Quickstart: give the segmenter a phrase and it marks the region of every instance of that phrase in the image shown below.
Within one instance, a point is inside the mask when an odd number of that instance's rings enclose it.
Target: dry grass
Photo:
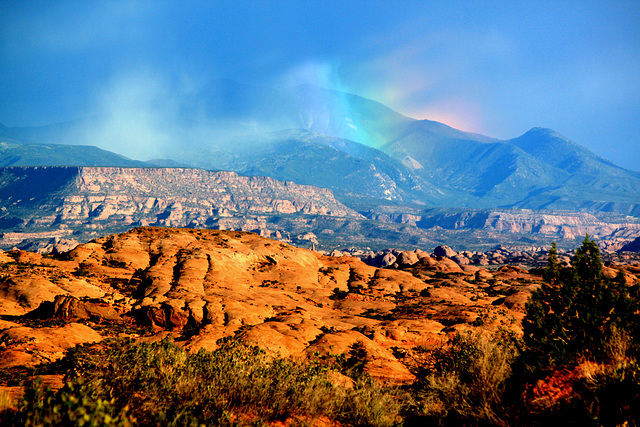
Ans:
[[[417,397],[419,412],[423,415],[432,419],[445,420],[456,420],[456,423],[474,425],[480,422],[495,425],[506,425],[502,403],[506,384],[511,374],[511,366],[517,354],[514,342],[510,338],[501,333],[490,336],[482,334],[468,334],[458,334],[450,343],[448,347],[434,352],[431,368],[421,382]]]

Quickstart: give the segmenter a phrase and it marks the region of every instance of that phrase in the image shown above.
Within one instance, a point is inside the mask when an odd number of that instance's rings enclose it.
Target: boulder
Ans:
[[[396,256],[389,252],[384,254],[380,260],[379,265],[379,266],[383,268],[391,265],[396,262],[397,258]]]
[[[461,255],[454,255],[451,259],[460,265],[468,265],[470,264],[470,260],[466,257]]]
[[[89,299],[87,298],[79,299],[69,295],[57,295],[54,301],[54,317],[58,317],[65,320],[80,319],[96,319],[119,320],[121,313],[114,307],[110,304],[100,299]]]
[[[399,266],[403,266],[412,265],[418,262],[419,260],[418,256],[415,252],[411,251],[403,251],[405,252],[401,252],[397,258],[396,262],[397,262]]]
[[[433,252],[435,256],[440,257],[446,257],[451,258],[458,254],[453,249],[448,246],[444,245],[443,245],[436,247]]]
[[[142,323],[150,324],[153,326],[171,330],[176,329],[181,329],[188,324],[189,317],[188,313],[182,310],[180,306],[181,302],[177,300],[168,300],[159,305],[153,306],[147,306],[142,309],[142,315],[137,318]]]

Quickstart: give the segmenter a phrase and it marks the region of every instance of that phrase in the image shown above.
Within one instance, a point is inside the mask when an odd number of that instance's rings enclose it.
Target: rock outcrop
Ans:
[[[220,338],[232,336],[279,354],[296,358],[325,353],[335,354],[346,351],[355,343],[362,345],[367,357],[363,368],[374,377],[399,383],[412,381],[410,358],[397,359],[396,354],[410,354],[416,346],[436,346],[457,330],[472,327],[491,313],[496,318],[484,326],[493,328],[503,324],[518,329],[516,321],[522,314],[522,303],[539,278],[523,270],[510,270],[504,273],[463,269],[451,259],[432,257],[423,251],[400,252],[394,268],[378,269],[350,256],[331,257],[261,237],[257,234],[234,231],[141,227],[122,234],[103,237],[56,256],[17,251],[0,254],[0,315],[5,319],[0,326],[5,341],[0,352],[20,364],[34,365],[61,357],[65,348],[74,343],[97,341],[102,337],[128,334],[161,337],[171,335],[191,349],[215,349]],[[43,331],[48,338],[27,338],[36,334],[25,328],[33,318],[53,324]],[[60,322],[78,337],[57,344]]]
[[[0,245],[8,248],[26,239],[40,239],[39,249],[61,251],[68,248],[70,239],[92,234],[96,236],[141,225],[252,230],[268,237],[277,232],[286,232],[269,223],[273,215],[308,215],[358,219],[363,217],[337,201],[330,190],[280,181],[271,178],[241,176],[233,172],[215,172],[197,169],[171,168],[60,167],[0,167],[0,222],[4,221],[12,231],[1,234]],[[314,241],[315,237],[308,233],[300,239]]]
[[[491,233],[515,235],[544,236],[557,240],[579,240],[587,234],[597,237],[611,245],[635,238],[640,232],[640,222],[638,218],[613,214],[561,211],[541,211],[525,209],[515,210],[474,210],[466,211],[459,209],[453,212],[449,210],[440,213],[437,208],[423,212],[415,210],[410,214],[402,212],[402,208],[384,207],[367,213],[368,218],[386,222],[413,225],[426,230],[454,230],[459,232],[466,230],[483,230]]]
[[[381,259],[395,262],[385,269],[373,267],[352,256],[329,257],[313,251],[295,247],[251,233],[235,231],[141,227],[119,235],[105,236],[56,256],[19,251],[0,252],[0,358],[4,367],[37,365],[57,360],[73,345],[99,341],[106,337],[121,336],[151,340],[169,336],[190,349],[216,349],[220,338],[233,337],[285,357],[300,358],[326,357],[347,352],[357,345],[363,355],[362,366],[372,377],[396,383],[411,383],[419,349],[440,346],[452,334],[462,330],[494,330],[505,327],[519,333],[526,300],[541,281],[538,271],[509,265],[489,270],[479,265],[462,265],[450,258],[433,256],[424,251],[388,251]],[[622,270],[630,284],[638,280],[640,267],[612,263],[604,272],[610,276]],[[489,256],[459,252],[473,260],[507,258],[510,253],[499,249]]]
[[[620,248],[618,252],[640,252],[640,237],[638,237],[632,241],[625,244],[625,245]]]

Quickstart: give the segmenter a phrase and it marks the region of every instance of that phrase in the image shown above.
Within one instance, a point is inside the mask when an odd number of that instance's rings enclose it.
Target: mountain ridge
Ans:
[[[533,128],[519,137],[503,140],[459,130],[435,121],[411,119],[377,102],[356,95],[305,85],[281,90],[238,84],[215,88],[216,84],[188,96],[178,117],[169,124],[180,131],[173,136],[176,142],[162,165],[184,165],[209,169],[227,169],[250,175],[266,175],[331,189],[344,201],[359,209],[386,203],[413,205],[472,208],[516,208],[614,212],[640,216],[640,174],[618,167],[548,128]],[[0,134],[6,138],[50,138],[50,142],[64,140],[65,131],[70,143],[79,144],[90,136],[91,125],[101,121],[94,117],[86,125],[70,122],[46,128],[0,128]],[[212,134],[191,129],[202,124],[197,119],[211,124]],[[215,128],[229,126],[230,133],[216,133]]]

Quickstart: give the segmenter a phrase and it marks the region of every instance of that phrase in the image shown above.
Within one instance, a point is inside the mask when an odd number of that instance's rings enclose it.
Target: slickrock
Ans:
[[[306,350],[309,357],[313,357],[317,353],[323,355],[335,355],[347,353],[354,344],[359,343],[363,346],[367,356],[366,362],[363,369],[370,374],[373,378],[382,379],[392,382],[401,383],[410,382],[416,378],[411,374],[406,366],[399,362],[391,352],[372,340],[357,331],[351,330],[342,332],[324,335],[314,343]]]
[[[0,353],[5,366],[33,365],[60,358],[74,343],[93,342],[109,336],[127,336],[148,340],[169,336],[189,349],[215,349],[220,338],[232,336],[285,357],[305,358],[317,352],[324,355],[348,352],[355,343],[362,341],[365,351],[364,369],[376,378],[399,383],[411,382],[415,348],[441,346],[453,332],[468,329],[494,330],[503,326],[519,332],[526,299],[540,285],[540,273],[513,266],[490,270],[477,266],[463,268],[450,258],[429,256],[425,251],[411,251],[411,255],[395,254],[410,260],[381,270],[350,256],[330,257],[310,250],[300,249],[249,232],[141,227],[122,234],[103,237],[56,256],[14,251],[0,254]],[[621,270],[634,282],[640,274],[640,268],[616,265],[611,271]]]
[[[0,368],[8,368],[14,366],[33,366],[45,362],[52,362],[63,357],[66,350],[78,344],[98,342],[104,338],[100,334],[88,326],[77,323],[70,323],[60,327],[52,327],[34,328],[19,326],[6,329],[0,333],[0,340],[5,347],[0,358]]]
[[[451,258],[457,255],[457,251],[456,253],[451,247],[445,245],[441,245],[441,246],[436,247],[433,252],[435,256],[442,257],[446,257]]]

